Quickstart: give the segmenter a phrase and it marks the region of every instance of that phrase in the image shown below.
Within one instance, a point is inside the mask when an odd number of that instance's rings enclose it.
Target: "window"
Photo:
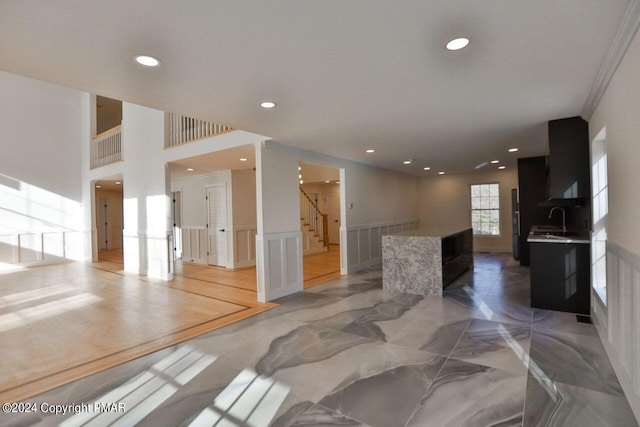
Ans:
[[[592,285],[596,294],[606,307],[607,301],[606,250],[608,219],[608,192],[606,128],[603,128],[592,142],[592,200],[593,228],[591,249],[592,251]]]
[[[471,221],[474,235],[483,235],[500,236],[500,219],[499,208],[500,204],[499,197],[499,183],[497,183],[471,185]]]

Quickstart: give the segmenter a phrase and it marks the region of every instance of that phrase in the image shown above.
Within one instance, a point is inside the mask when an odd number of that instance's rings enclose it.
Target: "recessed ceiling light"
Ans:
[[[367,148],[366,153],[373,153],[376,151],[373,149],[368,149]]]
[[[298,171],[302,171],[300,170],[302,169],[300,165],[298,168]]]
[[[100,185],[96,185],[96,188],[100,188],[103,186]]]
[[[406,160],[402,163],[406,165],[413,163],[412,162],[412,160]]]
[[[135,61],[141,65],[148,67],[156,67],[160,65],[160,61],[156,58],[151,56],[145,55],[138,55],[134,57]]]
[[[329,180],[325,180],[325,183],[330,183],[330,181]]]
[[[424,167],[423,170],[428,171],[432,168],[429,167]]]
[[[121,181],[115,181],[116,186],[117,185],[120,185],[121,183]]]
[[[336,181],[336,184],[340,184],[340,181]]]
[[[508,152],[517,152],[518,150],[518,148],[512,148],[508,149]]]
[[[187,168],[186,170],[190,172],[192,172],[196,169],[192,168]]]
[[[302,180],[300,180],[299,183],[302,184],[305,182]]]
[[[503,170],[507,167],[505,166],[499,166],[498,168],[499,170]]]
[[[452,51],[463,49],[465,47],[471,42],[468,38],[461,37],[463,38],[457,38],[450,41],[446,44],[446,49]]]
[[[302,179],[302,175],[300,173],[299,175],[299,179]]]
[[[276,103],[271,101],[262,101],[260,105],[261,107],[267,109],[271,109],[275,107],[276,105]]]
[[[492,160],[491,162],[492,164],[496,164],[499,163],[499,160]]]
[[[242,162],[246,162],[247,160],[247,158],[240,158],[239,160]]]
[[[446,173],[443,171],[439,171],[438,173],[439,175],[443,175]]]

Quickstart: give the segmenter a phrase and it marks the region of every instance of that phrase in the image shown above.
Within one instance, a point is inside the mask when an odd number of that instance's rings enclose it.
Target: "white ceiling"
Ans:
[[[0,69],[134,103],[185,114],[269,136],[281,143],[387,168],[423,174],[422,166],[453,172],[469,171],[479,164],[495,158],[513,166],[515,158],[546,153],[546,121],[580,114],[631,0],[491,0],[479,1],[457,0],[348,0],[208,1],[178,2],[166,0],[47,1],[0,1]],[[132,57],[140,52],[160,57],[163,66],[152,70],[134,64]],[[442,48],[448,39],[463,35],[472,39],[470,47],[456,53]],[[257,105],[266,98],[279,104],[268,112]],[[511,145],[521,148],[515,156],[506,152]],[[417,160],[410,166],[401,165],[409,157]],[[373,155],[363,153],[369,147],[377,149]]]
[[[251,169],[255,167],[255,148],[251,145],[247,145],[198,156],[169,163],[170,174],[172,179],[177,179],[206,174],[217,171]],[[194,171],[188,171],[187,168],[192,168]],[[240,161],[243,157],[247,161]]]

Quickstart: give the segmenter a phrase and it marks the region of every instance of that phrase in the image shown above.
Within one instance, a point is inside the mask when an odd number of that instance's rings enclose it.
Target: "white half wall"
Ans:
[[[640,81],[637,74],[640,69],[640,34],[636,34],[590,120],[589,127],[591,141],[606,127],[608,174],[608,193],[607,296],[608,302],[607,307],[601,306],[594,295],[594,318],[598,331],[637,419],[640,419],[640,337],[638,332],[640,315],[640,224],[638,212],[640,208],[640,193],[637,189],[640,178],[640,119]]]
[[[512,253],[512,226],[511,203],[511,190],[517,188],[517,171],[514,167],[509,169],[465,174],[440,175],[424,177],[420,179],[419,197],[420,201],[420,221],[421,227],[430,228],[456,228],[463,229],[471,227],[471,217],[470,184],[498,183],[500,191],[500,236],[474,236],[474,251],[483,252],[495,252]]]

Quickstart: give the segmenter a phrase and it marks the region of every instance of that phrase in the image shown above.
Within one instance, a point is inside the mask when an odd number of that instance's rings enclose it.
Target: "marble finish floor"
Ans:
[[[638,426],[592,324],[579,323],[573,315],[529,308],[528,269],[519,266],[507,256],[476,254],[474,271],[463,276],[439,298],[383,292],[379,268],[342,277],[277,301],[280,306],[201,336],[50,391],[28,401],[37,404],[124,404],[125,411],[54,414],[44,413],[0,414],[0,425],[17,425],[274,426],[334,425],[345,426]]]

